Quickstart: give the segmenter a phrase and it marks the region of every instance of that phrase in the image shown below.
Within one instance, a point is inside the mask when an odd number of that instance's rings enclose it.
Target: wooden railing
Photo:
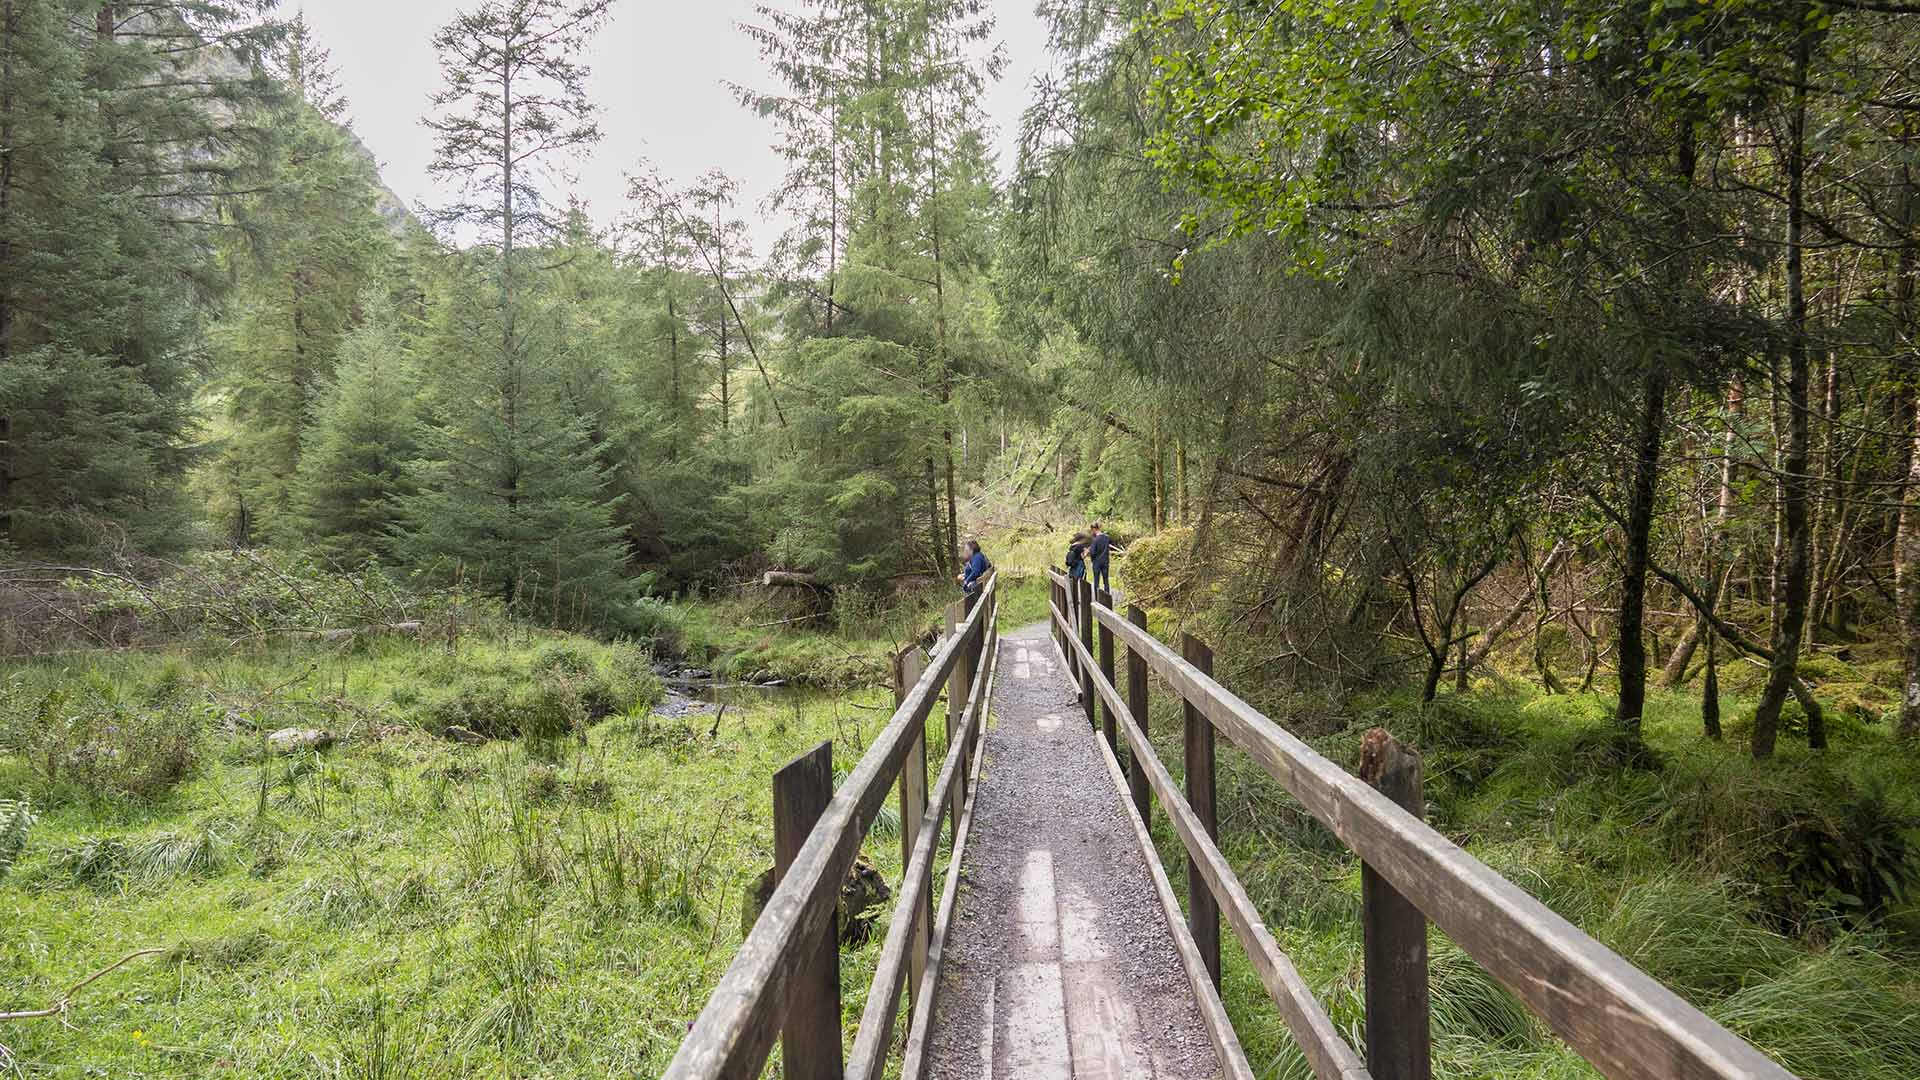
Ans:
[[[1363,748],[1362,779],[1328,760],[1212,679],[1210,651],[1186,634],[1179,655],[1148,633],[1144,611],[1132,605],[1123,619],[1104,590],[1095,597],[1088,582],[1051,574],[1053,636],[1081,688],[1088,719],[1094,721],[1096,700],[1104,704],[1101,732],[1116,756],[1124,734],[1131,791],[1143,821],[1156,797],[1188,854],[1189,926],[1217,983],[1219,968],[1219,918],[1223,913],[1319,1080],[1425,1080],[1431,1075],[1426,946],[1429,919],[1599,1071],[1613,1080],[1792,1080],[1788,1071],[1432,829],[1420,817],[1423,805],[1418,760],[1380,731],[1370,733]],[[1214,784],[1214,739],[1217,731],[1246,753],[1362,860],[1367,1063],[1341,1038],[1310,987],[1283,952],[1218,847]],[[1185,708],[1186,789],[1178,788],[1148,739],[1148,672],[1172,689]],[[1115,639],[1127,648],[1127,694],[1115,688]]]
[[[774,780],[776,888],[664,1075],[675,1080],[758,1077],[778,1037],[787,1080],[876,1080],[883,1075],[903,985],[915,1004],[907,1047],[908,1061],[917,1061],[925,1045],[929,1008],[920,1007],[937,976],[941,943],[954,900],[979,756],[976,752],[995,674],[997,582],[990,577],[973,603],[949,607],[947,632],[921,672],[896,671],[897,710],[837,792],[832,787],[831,741],[782,768]],[[843,1058],[837,911],[841,886],[889,792],[897,787],[901,803],[902,881],[851,1055]],[[926,722],[944,686],[947,696],[947,753],[930,795],[927,787]],[[940,830],[952,822],[952,854],[938,914],[933,908],[932,885]]]

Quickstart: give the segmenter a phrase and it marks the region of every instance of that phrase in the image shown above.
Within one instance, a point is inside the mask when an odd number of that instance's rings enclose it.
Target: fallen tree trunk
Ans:
[[[1484,632],[1480,644],[1469,652],[1463,662],[1461,671],[1463,675],[1483,662],[1503,635],[1513,627],[1533,606],[1536,598],[1531,590],[1510,607],[1497,621]],[[1560,539],[1550,551],[1536,574],[1536,578],[1551,574],[1573,551],[1572,545]]]

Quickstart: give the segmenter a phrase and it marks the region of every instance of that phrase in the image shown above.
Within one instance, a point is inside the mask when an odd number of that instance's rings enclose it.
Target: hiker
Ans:
[[[1065,559],[1065,567],[1068,578],[1074,582],[1086,577],[1086,562],[1085,558],[1087,538],[1085,534],[1076,532],[1072,537]]]
[[[1087,546],[1087,553],[1092,565],[1093,589],[1111,591],[1110,570],[1110,556],[1114,554],[1125,555],[1125,550],[1114,545],[1110,536],[1103,531],[1101,523],[1097,521],[1090,526],[1091,537]]]
[[[969,539],[965,545],[970,555],[965,564],[963,573],[955,577],[960,584],[963,592],[971,601],[979,592],[985,576],[991,568],[991,564],[984,555],[977,540]]]

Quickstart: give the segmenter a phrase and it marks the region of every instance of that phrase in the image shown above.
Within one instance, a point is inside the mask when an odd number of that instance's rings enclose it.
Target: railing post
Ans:
[[[1115,685],[1115,669],[1114,640],[1112,632],[1105,624],[1098,625],[1099,658],[1100,671],[1108,684]],[[1116,717],[1111,703],[1103,703],[1101,711],[1102,717],[1102,730],[1111,750],[1118,751]],[[1113,601],[1110,590],[1098,591],[1097,601],[1110,609]],[[1090,621],[1098,623],[1098,617],[1090,612]]]
[[[1092,623],[1092,588],[1090,580],[1083,578],[1077,583],[1080,598],[1078,632],[1082,646],[1090,656],[1093,650]],[[1092,667],[1082,662],[1079,681],[1083,705],[1089,727],[1095,723],[1096,693],[1094,688]]]
[[[1367,1066],[1375,1080],[1431,1080],[1430,1004],[1428,990],[1427,920],[1421,911],[1392,887],[1373,867],[1362,863]],[[1358,775],[1416,818],[1425,816],[1421,758],[1401,746],[1386,730],[1375,728],[1362,737]]]
[[[1219,837],[1215,777],[1216,749],[1214,728],[1209,718],[1191,703],[1183,702],[1185,727],[1184,754],[1186,798],[1208,836],[1217,843]],[[1196,861],[1189,853],[1187,868],[1190,930],[1216,989],[1221,986],[1221,938],[1219,905]],[[1212,649],[1191,634],[1182,633],[1182,657],[1202,673],[1211,676],[1213,668]]]
[[[1128,648],[1128,706],[1133,721],[1144,737],[1149,731],[1148,675],[1149,670],[1146,656],[1133,648]],[[1130,758],[1129,783],[1130,793],[1142,821],[1148,821],[1150,809],[1150,788],[1145,769],[1139,755],[1135,754]],[[1148,625],[1145,611],[1136,605],[1129,604],[1128,622],[1144,631]]]
[[[787,1006],[781,1038],[784,1075],[795,1080],[842,1080],[843,1060],[837,917],[830,916],[816,941],[802,945],[806,951],[786,984]],[[830,739],[785,766],[773,777],[773,795],[776,887],[782,881],[832,797],[832,743]]]
[[[924,716],[917,727],[915,742],[902,769],[899,788],[902,858],[903,868],[911,862],[912,852],[920,837],[928,804],[926,735]],[[926,890],[924,910],[915,914],[918,920],[908,952],[910,977],[908,981],[909,1013],[916,1007],[921,982],[926,969],[934,911],[933,890]],[[925,662],[917,646],[911,646],[895,656],[893,673],[896,707],[903,704],[924,672]]]
[[[961,642],[949,678],[947,690],[947,744],[950,748],[963,726],[963,719],[973,680],[973,642]],[[961,812],[965,804],[968,766],[967,752],[963,747],[960,770],[952,789],[952,801],[950,809],[951,841],[957,843]],[[957,602],[948,606],[946,613],[948,637],[955,635],[965,619],[964,603]]]

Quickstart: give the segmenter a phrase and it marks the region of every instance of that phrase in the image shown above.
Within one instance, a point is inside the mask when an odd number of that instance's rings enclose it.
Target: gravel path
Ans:
[[[958,906],[944,952],[927,1062],[928,1075],[943,1080],[1077,1080],[1081,1078],[1208,1078],[1220,1075],[1217,1058],[1156,895],[1143,851],[1043,623],[1002,637],[981,784],[964,856]]]

